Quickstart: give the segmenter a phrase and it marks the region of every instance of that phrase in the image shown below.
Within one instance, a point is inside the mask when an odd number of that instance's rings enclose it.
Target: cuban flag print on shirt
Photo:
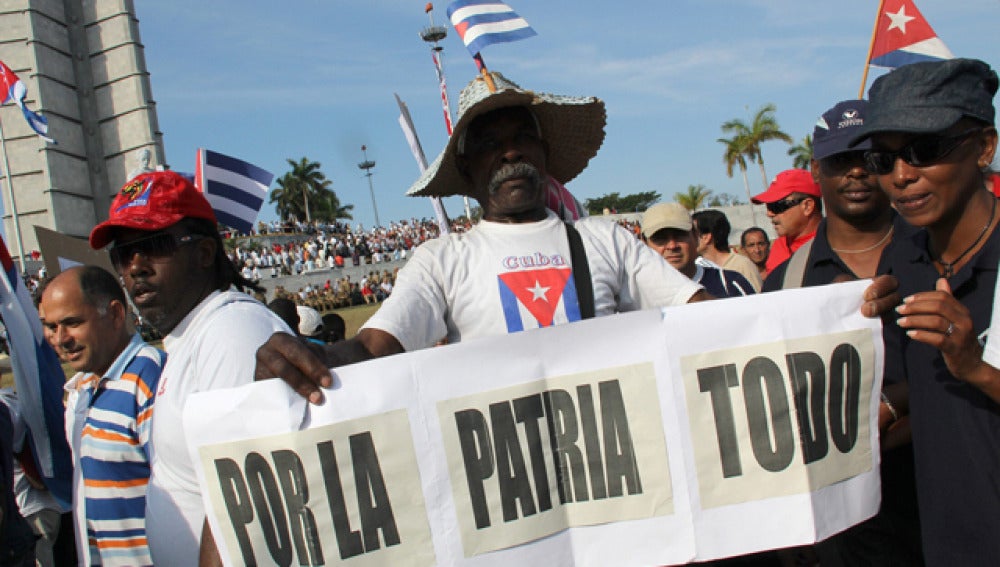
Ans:
[[[498,283],[500,296],[508,333],[521,331],[526,329],[552,326],[556,323],[563,323],[581,320],[580,310],[571,268],[565,265],[560,255],[551,259],[540,254],[529,257],[509,258],[504,262],[508,267],[527,266],[549,266],[535,269],[521,269],[498,274]]]
[[[876,36],[872,52],[870,65],[888,68],[896,68],[910,63],[951,59],[953,54],[938,37],[927,21],[919,11],[912,0],[885,0],[883,12],[878,16]]]

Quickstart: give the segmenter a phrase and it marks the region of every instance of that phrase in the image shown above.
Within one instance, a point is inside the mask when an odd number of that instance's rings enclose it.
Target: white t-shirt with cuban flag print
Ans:
[[[430,347],[445,337],[449,343],[567,323],[581,319],[565,224],[552,212],[540,222],[511,224],[482,221],[467,233],[453,233],[422,244],[399,274],[393,293],[363,327],[383,330],[396,337],[407,351]],[[702,287],[683,275],[625,229],[607,219],[592,216],[574,223],[583,241],[593,283],[596,317],[639,309],[684,304]]]

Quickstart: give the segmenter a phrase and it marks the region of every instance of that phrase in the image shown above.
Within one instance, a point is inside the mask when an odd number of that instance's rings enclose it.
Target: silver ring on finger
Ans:
[[[944,335],[947,337],[953,336],[952,335],[955,329],[955,326],[953,322],[949,322],[949,327],[945,330]]]

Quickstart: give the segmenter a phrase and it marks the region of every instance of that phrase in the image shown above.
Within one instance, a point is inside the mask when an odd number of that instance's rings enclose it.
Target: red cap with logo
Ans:
[[[127,182],[115,198],[110,207],[108,220],[96,226],[90,234],[89,241],[92,248],[97,249],[102,248],[111,242],[115,228],[125,228],[146,231],[162,230],[175,224],[185,217],[217,221],[211,206],[203,194],[189,180],[173,171],[157,171],[139,175]]]
[[[794,193],[798,193],[818,197],[822,196],[820,187],[813,178],[810,171],[802,169],[791,169],[779,173],[766,191],[753,197],[752,202],[758,204],[765,204],[780,201]]]

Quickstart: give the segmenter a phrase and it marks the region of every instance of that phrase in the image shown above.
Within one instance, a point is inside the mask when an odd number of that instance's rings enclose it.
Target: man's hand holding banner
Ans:
[[[186,431],[196,455],[210,524],[226,564],[279,564],[506,565],[522,563],[616,565],[676,564],[808,543],[825,538],[876,513],[879,501],[877,410],[883,358],[879,321],[858,314],[865,283],[857,282],[634,313],[409,353],[340,369],[323,406],[308,406],[278,380],[193,396],[186,409]]]

